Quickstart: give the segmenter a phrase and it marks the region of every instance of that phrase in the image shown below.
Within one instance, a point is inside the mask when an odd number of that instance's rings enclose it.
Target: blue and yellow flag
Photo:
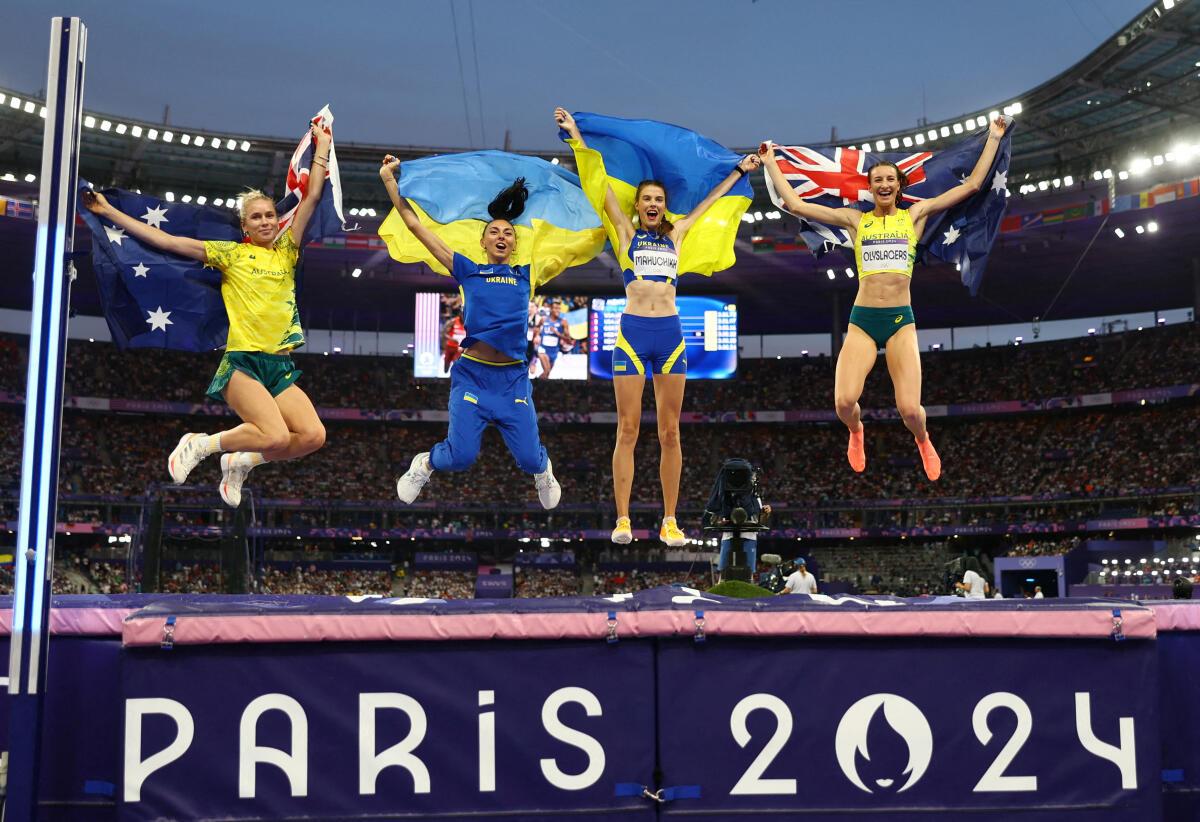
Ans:
[[[617,243],[616,234],[603,209],[605,185],[611,187],[622,208],[632,215],[637,185],[644,180],[657,179],[666,185],[668,219],[677,220],[689,212],[732,172],[742,157],[704,136],[681,127],[650,120],[632,120],[587,113],[572,114],[588,147],[584,149],[560,132],[574,151],[581,182],[594,208],[601,215],[614,249]],[[690,272],[708,276],[734,265],[734,241],[742,216],[754,197],[748,177],[743,177],[690,228],[679,251],[679,273]]]
[[[486,207],[498,193],[522,176],[530,193],[523,214],[514,222],[517,236],[512,265],[531,265],[531,280],[535,287],[549,281],[567,267],[583,264],[594,258],[604,247],[605,235],[601,222],[581,188],[578,176],[542,159],[491,150],[423,158],[401,164],[398,188],[420,219],[454,251],[482,264],[487,260],[479,241],[490,217]],[[400,262],[424,262],[439,274],[449,274],[407,228],[394,208],[378,230],[392,257]]]

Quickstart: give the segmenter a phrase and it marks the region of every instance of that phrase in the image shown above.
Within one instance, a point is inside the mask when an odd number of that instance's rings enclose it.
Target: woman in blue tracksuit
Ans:
[[[525,359],[528,307],[532,291],[529,265],[510,266],[517,236],[512,222],[523,212],[528,192],[522,178],[500,193],[487,207],[492,219],[485,225],[480,242],[488,261],[481,265],[450,249],[439,236],[423,225],[404,197],[400,196],[395,176],[401,162],[388,154],[379,172],[395,208],[408,229],[452,275],[460,287],[467,337],[460,343],[463,353],[452,368],[448,437],[430,450],[415,456],[407,472],[397,480],[397,496],[406,503],[414,501],[434,471],[461,471],[471,467],[478,455],[484,428],[495,424],[520,468],[534,477],[539,499],[545,509],[555,508],[562,494],[540,436]]]

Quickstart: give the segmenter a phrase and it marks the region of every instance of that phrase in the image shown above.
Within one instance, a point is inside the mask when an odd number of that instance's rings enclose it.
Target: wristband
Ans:
[[[739,165],[735,166],[735,170],[739,176],[745,176],[748,172],[742,168],[739,163]]]

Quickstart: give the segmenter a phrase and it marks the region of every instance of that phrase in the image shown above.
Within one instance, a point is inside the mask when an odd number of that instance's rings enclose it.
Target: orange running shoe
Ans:
[[[860,473],[864,471],[866,466],[866,460],[864,438],[865,429],[861,429],[857,432],[850,432],[848,449],[847,454],[848,460],[853,470]]]
[[[925,473],[930,481],[934,481],[938,480],[941,474],[941,460],[927,432],[926,438],[924,442],[916,441],[917,446],[921,457]]]

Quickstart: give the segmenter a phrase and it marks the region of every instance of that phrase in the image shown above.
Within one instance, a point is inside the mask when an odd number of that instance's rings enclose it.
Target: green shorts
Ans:
[[[859,327],[871,337],[879,348],[884,348],[888,340],[899,330],[908,324],[916,324],[911,306],[885,307],[867,307],[855,305],[850,312],[849,323]]]
[[[225,353],[206,393],[208,397],[215,401],[224,401],[223,394],[235,370],[240,371],[259,382],[274,396],[278,396],[298,379],[302,372],[295,367],[289,354],[271,354],[247,351],[233,351]]]

